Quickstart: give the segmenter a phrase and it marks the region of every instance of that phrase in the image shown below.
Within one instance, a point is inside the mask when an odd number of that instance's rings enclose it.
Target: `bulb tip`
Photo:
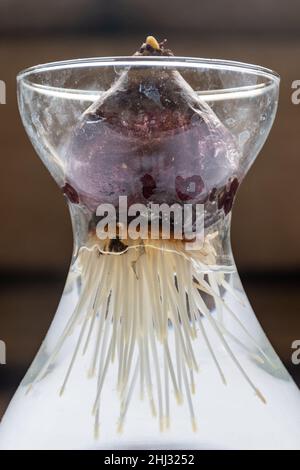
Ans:
[[[154,36],[147,36],[145,43],[150,46],[155,50],[160,50],[160,47],[158,42],[155,38]]]

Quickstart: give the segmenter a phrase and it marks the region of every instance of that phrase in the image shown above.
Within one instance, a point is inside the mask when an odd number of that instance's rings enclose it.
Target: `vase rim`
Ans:
[[[54,70],[87,67],[102,67],[127,66],[139,64],[148,65],[159,67],[163,64],[166,66],[187,67],[185,68],[205,67],[209,69],[224,70],[228,70],[244,73],[254,74],[268,78],[273,82],[279,83],[280,79],[280,75],[271,69],[266,67],[249,63],[232,60],[215,59],[194,57],[172,56],[165,56],[161,57],[157,56],[148,57],[134,56],[109,56],[107,57],[97,57],[72,59],[39,64],[25,69],[19,72],[17,76],[17,81],[23,80],[33,74],[47,72]],[[239,88],[237,85],[235,88]]]

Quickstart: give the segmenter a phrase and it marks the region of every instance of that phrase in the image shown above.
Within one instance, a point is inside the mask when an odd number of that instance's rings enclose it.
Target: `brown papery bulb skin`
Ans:
[[[208,105],[202,101],[178,71],[171,67],[154,67],[136,64],[123,72],[109,90],[84,113],[72,134],[68,149],[66,172],[66,184],[78,194],[78,202],[94,212],[99,204],[110,203],[117,207],[120,196],[127,196],[128,204],[139,203],[199,203],[207,201],[212,191],[216,193],[226,186],[237,170],[238,152],[235,140]],[[148,38],[136,55],[138,57],[162,55],[173,55],[162,43],[158,46]]]

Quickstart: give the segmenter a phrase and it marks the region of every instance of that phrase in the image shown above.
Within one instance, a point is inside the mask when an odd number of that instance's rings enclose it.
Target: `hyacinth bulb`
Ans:
[[[201,100],[177,69],[163,68],[152,70],[142,65],[125,70],[107,92],[86,111],[72,134],[67,151],[68,160],[66,170],[67,195],[74,201],[78,201],[93,212],[100,203],[110,203],[117,206],[119,196],[127,196],[128,204],[139,203],[205,203],[208,199],[212,199],[229,185],[237,173],[239,153],[235,139],[205,102]],[[172,55],[171,51],[165,47],[165,42],[159,44],[150,36],[135,55],[140,58]]]

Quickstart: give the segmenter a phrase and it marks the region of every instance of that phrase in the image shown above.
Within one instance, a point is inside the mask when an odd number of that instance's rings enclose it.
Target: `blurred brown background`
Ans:
[[[299,246],[300,218],[298,206],[300,199],[300,107],[291,103],[291,83],[300,78],[300,2],[296,0],[249,0],[161,1],[127,0],[52,0],[46,3],[35,0],[0,0],[0,79],[7,83],[7,105],[0,105],[0,188],[1,192],[0,271],[0,338],[7,343],[7,365],[0,365],[0,417],[11,395],[32,359],[48,327],[60,298],[71,255],[72,237],[68,212],[60,192],[36,155],[25,134],[18,114],[15,89],[15,75],[23,68],[43,62],[88,56],[128,55],[135,51],[147,34],[157,35],[159,39],[168,38],[170,46],[179,55],[232,59],[260,64],[276,70],[282,77],[279,109],[274,127],[264,148],[241,188],[234,211],[232,237],[235,256],[244,285],[258,317],[272,342],[296,380],[300,385],[300,366],[291,365],[291,342],[300,338],[300,250]]]

